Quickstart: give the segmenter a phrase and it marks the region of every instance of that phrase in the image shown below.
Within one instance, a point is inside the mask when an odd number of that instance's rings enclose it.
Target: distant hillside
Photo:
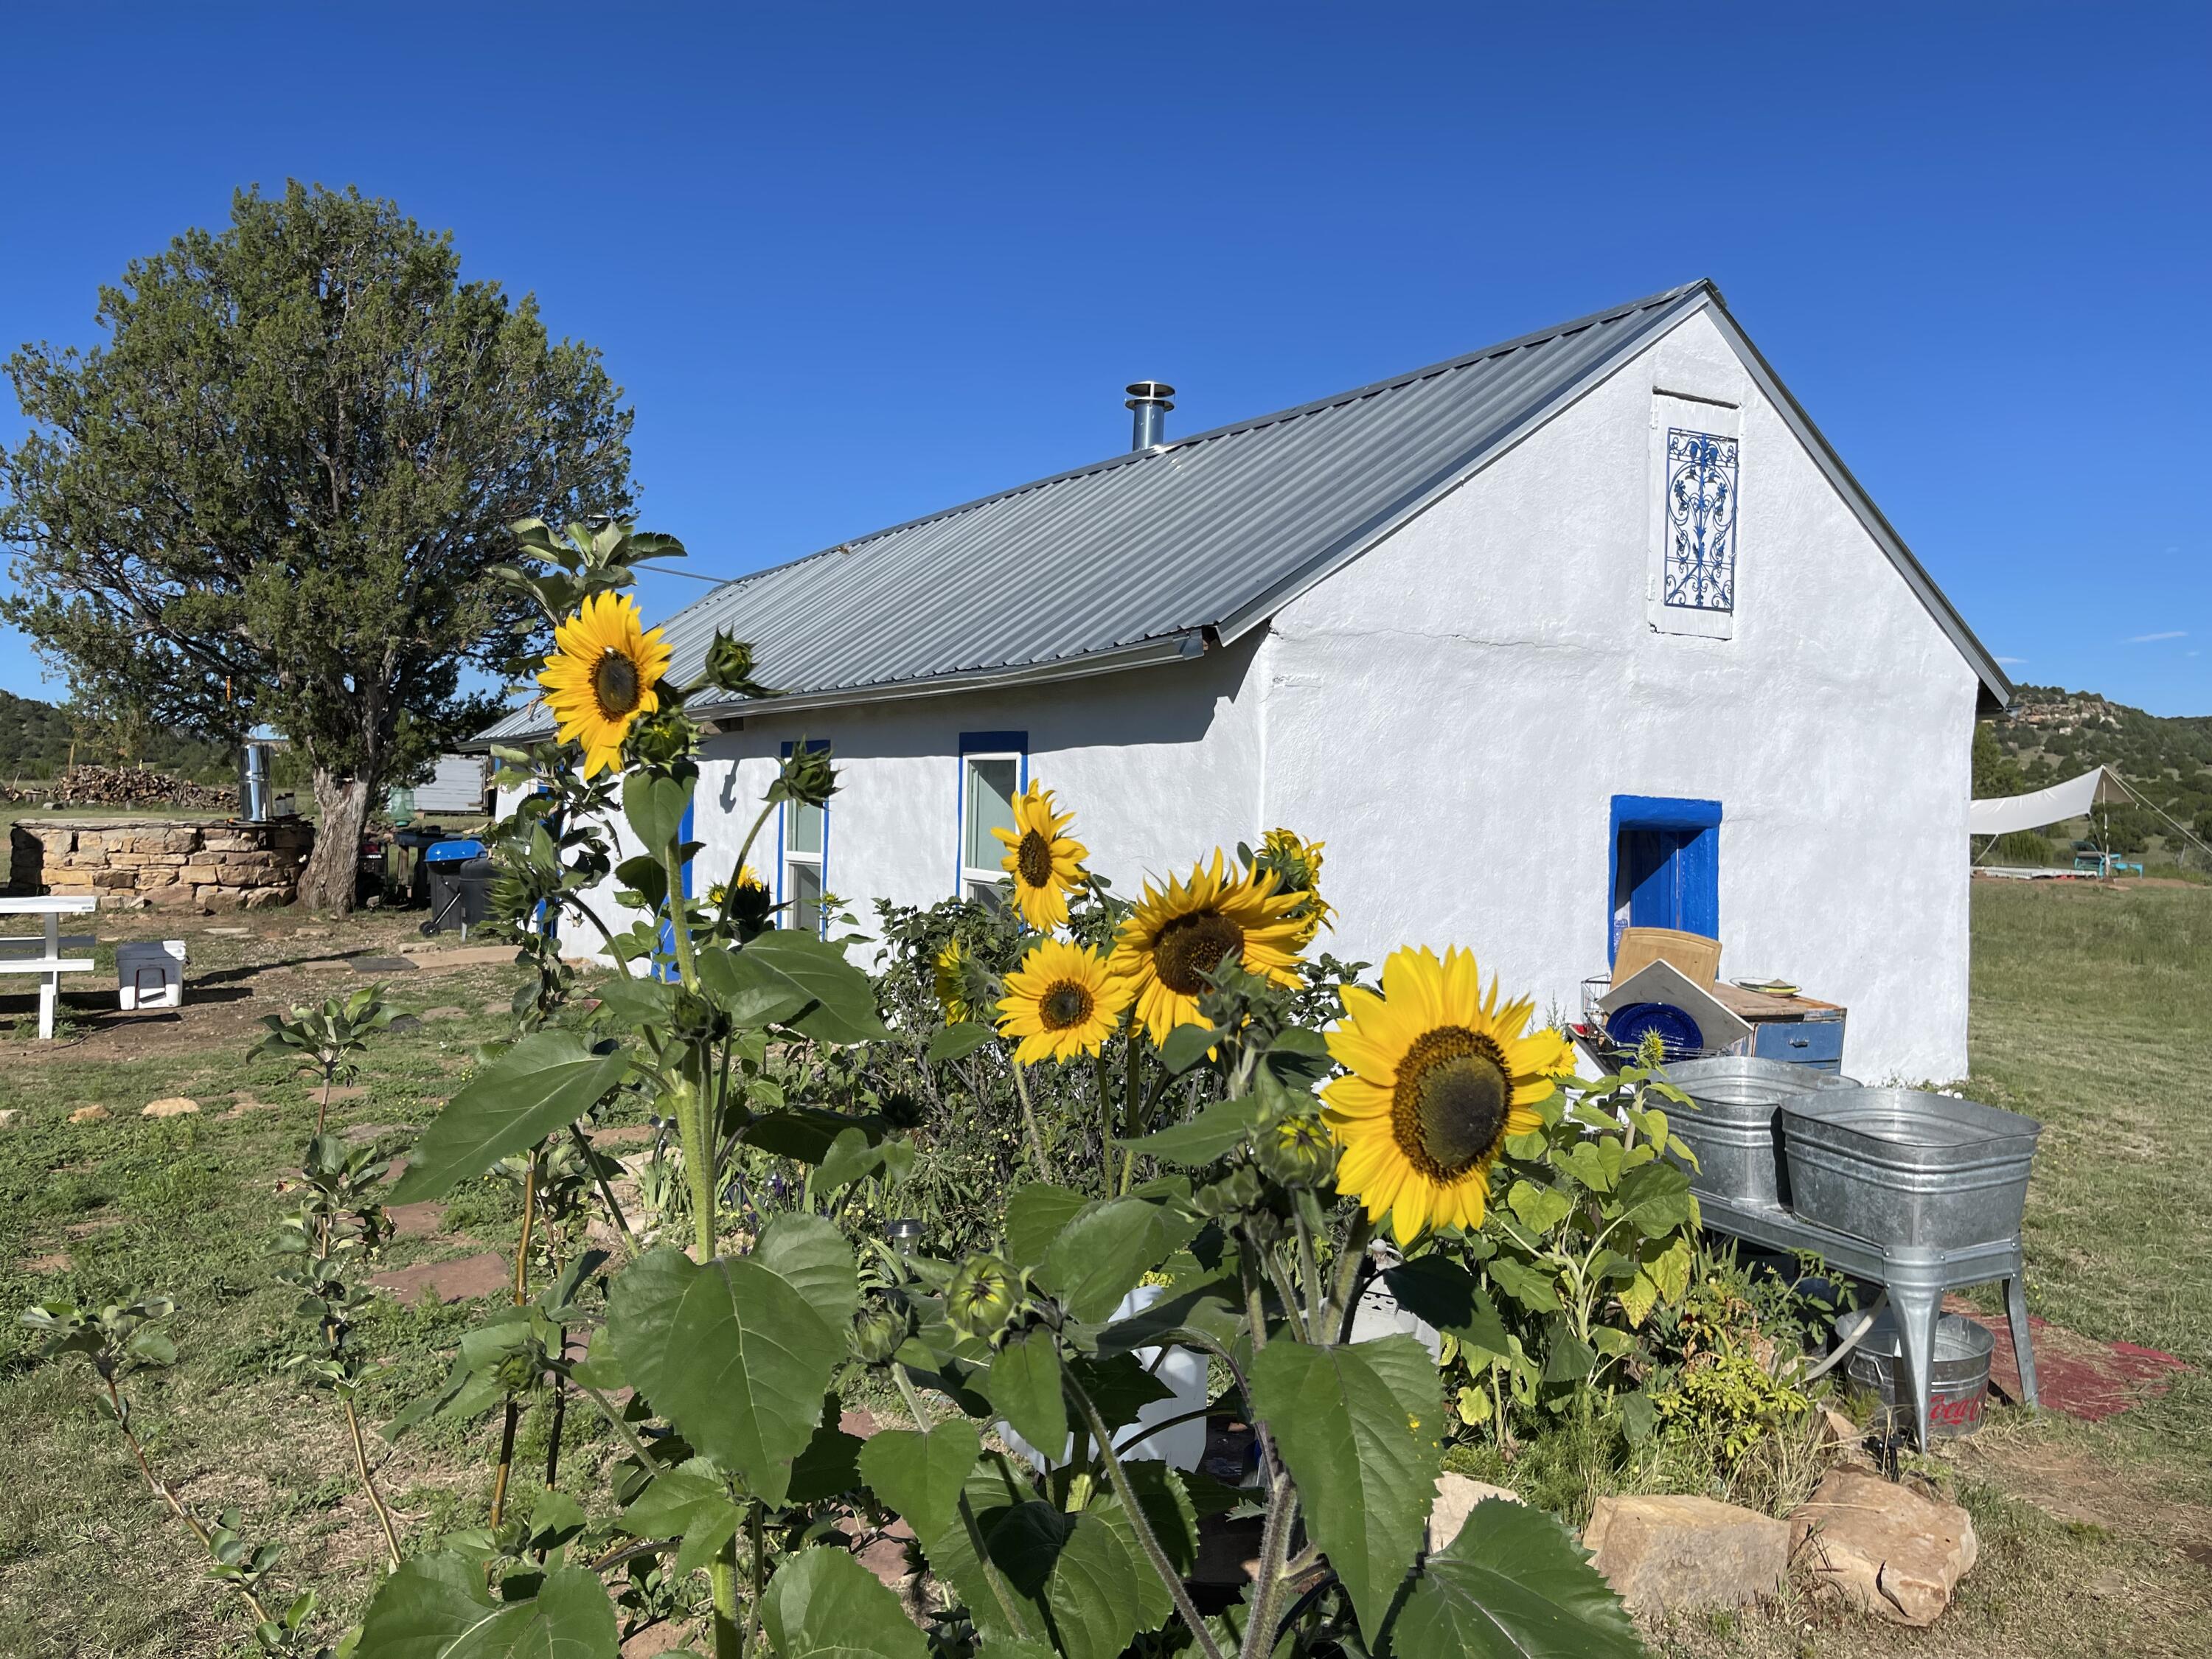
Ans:
[[[2092,693],[2023,684],[2008,714],[1984,724],[1977,735],[1973,791],[1977,797],[2008,795],[2039,789],[2103,764],[2118,771],[2140,794],[2207,842],[2212,842],[2212,716],[2159,717]],[[2151,812],[2129,806],[2110,810],[2113,844],[2118,851],[2178,851],[2181,844]]]
[[[77,763],[110,765],[143,763],[197,779],[216,781],[230,776],[233,766],[228,749],[161,729],[118,730],[115,724],[83,719],[70,709],[0,690],[0,781],[50,778],[70,763],[73,742]]]

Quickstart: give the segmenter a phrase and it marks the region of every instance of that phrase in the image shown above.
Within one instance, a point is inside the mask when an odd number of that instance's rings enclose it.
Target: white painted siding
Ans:
[[[1845,1067],[1863,1078],[1953,1079],[1966,1072],[1969,763],[1976,676],[1700,315],[1400,532],[1279,613],[1267,702],[1269,817],[1328,840],[1329,892],[1346,912],[1337,948],[1368,958],[1401,941],[1466,944],[1515,984],[1572,1010],[1581,979],[1607,962],[1609,802],[1614,793],[1720,799],[1720,912],[1724,974],[1783,974],[1850,1010]],[[1742,403],[1739,592],[1732,639],[1657,634],[1645,619],[1651,481],[1647,441],[1656,387]]]
[[[1630,793],[1721,799],[1720,912],[1726,974],[1785,974],[1850,1010],[1845,1067],[1865,1079],[1950,1079],[1966,1071],[1969,762],[1976,676],[1700,314],[1374,549],[1285,606],[1266,629],[1204,659],[1004,692],[910,699],[803,716],[759,715],[708,744],[699,795],[700,890],[727,871],[786,740],[831,738],[843,782],[831,806],[826,884],[866,917],[873,897],[926,904],[955,891],[961,732],[1026,730],[1030,775],[1059,792],[1097,867],[1122,890],[1280,823],[1328,842],[1327,891],[1344,914],[1328,949],[1376,962],[1397,943],[1462,944],[1544,1005],[1575,1010],[1581,980],[1607,963],[1609,798]],[[1739,406],[1742,436],[1737,602],[1730,638],[1656,633],[1647,617],[1654,391]],[[773,822],[754,861],[773,880]]]

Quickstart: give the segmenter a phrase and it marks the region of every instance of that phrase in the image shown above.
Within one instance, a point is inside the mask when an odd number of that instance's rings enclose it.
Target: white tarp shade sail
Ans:
[[[2087,815],[2094,805],[2124,802],[2130,799],[2118,780],[2106,768],[2100,767],[2077,777],[2025,795],[1973,800],[1970,804],[1970,832],[1974,835],[1999,835],[2023,831]]]

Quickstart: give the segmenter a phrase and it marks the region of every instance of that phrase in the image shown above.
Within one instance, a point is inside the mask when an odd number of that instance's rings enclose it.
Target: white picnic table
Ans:
[[[95,964],[90,952],[94,942],[89,936],[62,936],[58,928],[64,915],[89,915],[98,908],[96,896],[0,896],[0,916],[16,915],[40,916],[43,920],[43,934],[0,939],[0,973],[37,973],[40,977],[39,1037],[49,1041],[52,1036],[61,974],[90,970]],[[88,953],[79,957],[64,957],[64,948]]]

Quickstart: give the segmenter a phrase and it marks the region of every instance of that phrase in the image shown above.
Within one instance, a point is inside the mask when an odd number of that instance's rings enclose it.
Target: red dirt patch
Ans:
[[[2087,1421],[2100,1421],[2163,1395],[2187,1364],[2172,1355],[2130,1343],[2102,1343],[2031,1316],[2029,1322],[2041,1405]],[[1961,1314],[1991,1330],[1995,1341],[1990,1380],[2013,1401],[2022,1398],[2015,1353],[2008,1322],[2000,1316],[1984,1315],[1960,1297],[1946,1297],[1944,1310]]]
[[[495,1251],[435,1263],[423,1263],[374,1275],[368,1283],[391,1291],[404,1303],[427,1298],[446,1303],[472,1299],[509,1289],[509,1268],[505,1258]]]

